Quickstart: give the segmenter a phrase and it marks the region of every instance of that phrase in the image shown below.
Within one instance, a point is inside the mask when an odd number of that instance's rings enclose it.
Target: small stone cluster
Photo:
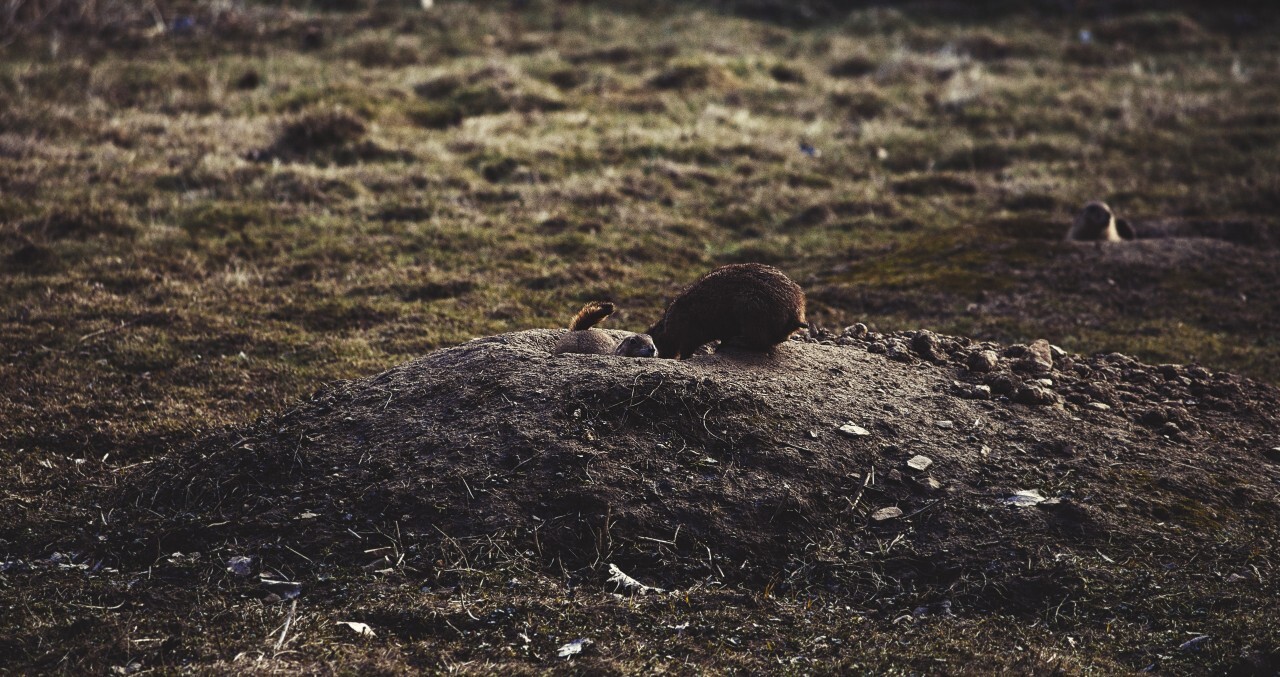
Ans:
[[[1221,411],[1232,411],[1239,406],[1241,386],[1247,379],[1193,365],[1146,365],[1127,355],[1112,353],[1089,356],[1072,355],[1043,339],[1008,346],[937,334],[929,330],[877,333],[860,323],[845,328],[840,334],[819,328],[799,340],[828,345],[858,347],[903,363],[925,363],[956,370],[948,391],[951,395],[966,399],[1008,402],[1029,406],[1059,406],[1083,416],[1118,415],[1172,439],[1182,440],[1201,429],[1194,410],[1206,408]]]

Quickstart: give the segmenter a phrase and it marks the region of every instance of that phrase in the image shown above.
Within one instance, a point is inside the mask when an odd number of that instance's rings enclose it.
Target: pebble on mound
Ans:
[[[1139,624],[1146,608],[1122,609],[1097,590],[1144,589],[1151,577],[1251,605],[1256,598],[1215,584],[1222,572],[1249,571],[1265,534],[1280,534],[1280,512],[1274,490],[1280,471],[1264,454],[1280,444],[1276,389],[1195,366],[1148,366],[1122,355],[1074,356],[1048,345],[1003,346],[925,332],[881,334],[861,330],[791,342],[776,351],[740,356],[700,355],[688,360],[626,360],[600,370],[598,361],[553,358],[557,330],[533,330],[478,339],[359,380],[336,382],[283,412],[181,449],[122,483],[116,513],[98,546],[123,551],[127,566],[150,564],[159,548],[205,552],[213,562],[248,551],[261,553],[263,570],[282,565],[301,578],[368,561],[370,544],[351,533],[393,533],[414,547],[405,560],[429,586],[455,585],[459,574],[442,564],[465,554],[473,568],[497,556],[528,558],[525,567],[603,581],[611,563],[657,587],[680,589],[712,579],[730,587],[839,590],[853,607],[898,614],[905,599],[948,599],[959,609],[1026,615],[1073,600],[1059,630],[1107,617]]]

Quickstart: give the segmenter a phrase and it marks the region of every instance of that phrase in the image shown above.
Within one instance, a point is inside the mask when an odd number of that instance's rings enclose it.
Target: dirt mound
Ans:
[[[1279,393],[1252,381],[1195,367],[1144,365],[1122,355],[1072,357],[1041,343],[1006,348],[923,332],[830,336],[786,343],[771,356],[724,353],[682,361],[549,355],[557,331],[535,330],[480,339],[421,358],[367,379],[335,383],[289,411],[197,445],[148,470],[122,505],[143,505],[164,523],[165,550],[255,550],[284,536],[309,557],[343,559],[365,547],[348,529],[389,525],[446,541],[496,537],[550,565],[576,571],[610,564],[645,573],[646,583],[679,588],[709,575],[729,581],[868,590],[889,582],[898,590],[938,585],[971,607],[1024,609],[1085,592],[1097,566],[1096,549],[1130,565],[1107,574],[1135,583],[1188,549],[1215,543],[1217,571],[1247,573],[1261,540],[1275,535],[1280,513],[1276,499]],[[1026,556],[1048,548],[1060,554],[1051,569],[1028,574]],[[894,558],[876,554],[890,540],[897,546]],[[138,555],[154,554],[156,544],[143,538]]]
[[[414,159],[411,153],[386,149],[366,138],[368,130],[366,123],[358,116],[339,108],[314,110],[295,116],[284,123],[276,141],[269,147],[251,152],[247,159],[257,162],[308,162],[316,164],[345,166],[361,162],[388,161],[410,161]]]

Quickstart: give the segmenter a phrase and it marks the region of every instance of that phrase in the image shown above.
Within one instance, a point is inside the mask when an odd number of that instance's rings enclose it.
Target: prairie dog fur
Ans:
[[[798,329],[807,327],[805,316],[805,295],[800,287],[777,268],[759,263],[721,265],[681,291],[668,307],[663,316],[648,332],[657,348],[659,357],[681,359],[689,357],[701,346],[713,340],[748,350],[763,352],[784,341]]]
[[[578,354],[617,355],[632,357],[652,357],[656,352],[652,339],[645,335],[631,335],[619,342],[605,332],[592,328],[614,312],[615,304],[608,302],[591,301],[585,304],[574,317],[569,326],[569,331],[559,339],[553,349],[553,354],[573,353]]]
[[[1135,239],[1135,233],[1129,223],[1124,219],[1117,220],[1112,210],[1106,203],[1099,201],[1088,202],[1075,219],[1067,237],[1070,241],[1108,241],[1115,242]]]

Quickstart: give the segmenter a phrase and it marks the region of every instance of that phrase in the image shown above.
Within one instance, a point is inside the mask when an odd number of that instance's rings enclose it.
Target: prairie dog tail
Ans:
[[[602,321],[614,312],[615,308],[614,304],[610,302],[591,301],[585,304],[582,308],[574,317],[569,326],[571,331],[580,331],[588,329]]]

